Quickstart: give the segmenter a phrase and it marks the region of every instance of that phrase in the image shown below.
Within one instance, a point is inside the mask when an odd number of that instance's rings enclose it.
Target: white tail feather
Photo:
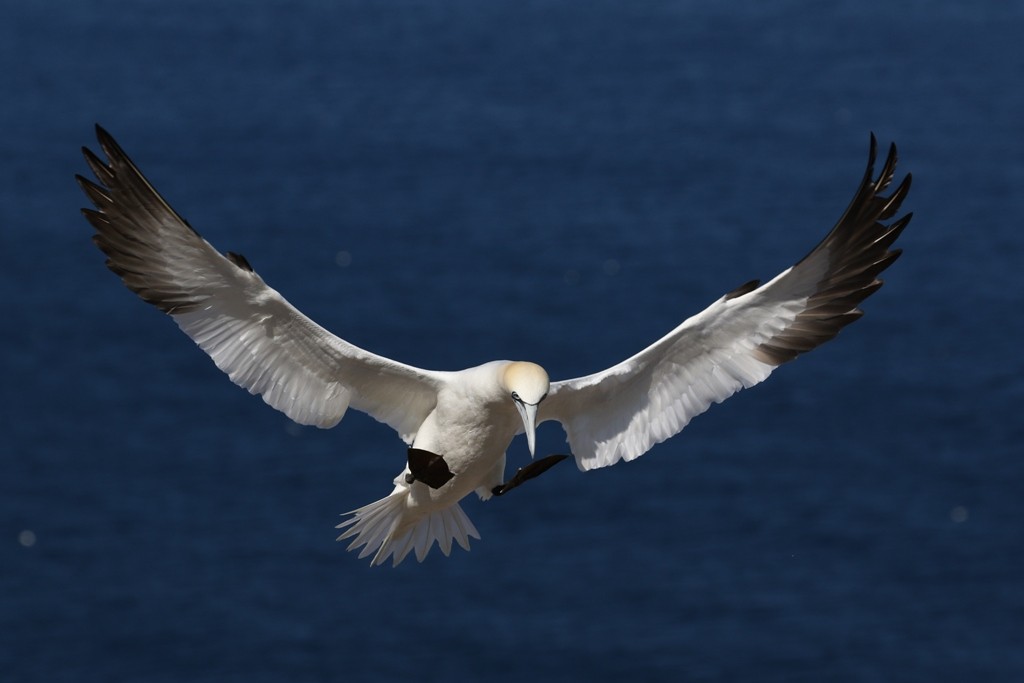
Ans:
[[[336,528],[350,527],[338,537],[338,541],[354,537],[347,550],[363,548],[358,557],[362,559],[375,552],[371,565],[383,564],[391,555],[395,567],[414,549],[418,561],[422,562],[436,541],[446,557],[450,554],[453,539],[465,550],[469,550],[469,537],[480,539],[479,532],[457,503],[445,508],[425,513],[406,507],[408,489],[397,489],[391,495],[348,513],[352,517],[341,523]]]

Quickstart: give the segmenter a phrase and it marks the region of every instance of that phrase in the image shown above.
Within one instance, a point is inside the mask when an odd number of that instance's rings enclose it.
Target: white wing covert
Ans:
[[[329,428],[339,422],[350,405],[393,427],[408,443],[433,407],[444,374],[422,370],[367,352],[326,331],[292,306],[257,275],[244,257],[231,252],[221,255],[169,206],[107,132],[97,125],[97,138],[110,163],[106,163],[84,147],[82,152],[100,184],[76,175],[77,180],[96,208],[82,211],[96,230],[94,241],[107,256],[107,266],[143,299],[169,314],[184,332],[194,340],[232,380],[300,424]]]
[[[608,369],[588,376],[552,383],[548,398],[541,404],[540,419],[561,421],[579,468],[585,470],[634,459],[683,429],[692,418],[744,388],[765,380],[776,367],[833,338],[842,328],[863,315],[857,305],[883,285],[876,277],[899,257],[900,249],[889,249],[912,217],[909,213],[887,225],[883,223],[894,216],[910,188],[911,176],[907,175],[890,196],[881,196],[893,180],[897,155],[893,144],[878,179],[873,179],[877,142],[872,134],[867,169],[853,200],[833,229],[804,259],[762,286],[754,280],[729,293],[643,351]]]

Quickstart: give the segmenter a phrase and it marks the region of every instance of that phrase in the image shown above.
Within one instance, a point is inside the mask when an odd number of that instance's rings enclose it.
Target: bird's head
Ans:
[[[504,369],[502,377],[502,385],[508,392],[522,419],[530,453],[534,456],[535,444],[536,420],[539,405],[548,394],[550,383],[546,371],[539,365],[529,362],[512,362]]]

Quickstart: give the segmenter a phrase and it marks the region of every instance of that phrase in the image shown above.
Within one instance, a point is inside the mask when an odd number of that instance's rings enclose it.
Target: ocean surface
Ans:
[[[1024,283],[1024,2],[742,1],[397,0],[392,2],[83,0],[6,3],[0,33],[0,274],[3,428],[0,432],[0,679],[6,682],[605,681],[1024,681]],[[73,181],[97,121],[110,130],[170,202],[219,249],[244,253],[264,279],[312,318],[355,344],[420,367],[454,370],[497,358],[534,359],[559,379],[597,371],[636,352],[741,282],[769,278],[804,255],[840,216],[863,174],[870,132],[900,147],[900,171],[914,173],[903,253],[858,321],[833,341],[710,411],[636,462],[583,474],[566,462],[503,499],[463,504],[483,536],[471,549],[373,569],[334,540],[340,514],[386,495],[404,462],[404,446],[391,430],[354,411],[333,431],[299,427],[229,382],[168,318],[135,298],[105,267],[78,209],[87,203]],[[565,450],[562,430],[552,422],[540,428],[539,455]],[[529,459],[523,438],[509,449],[509,471]]]

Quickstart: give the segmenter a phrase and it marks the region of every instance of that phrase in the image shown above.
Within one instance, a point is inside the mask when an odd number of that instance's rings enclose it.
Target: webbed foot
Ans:
[[[513,477],[508,482],[492,488],[492,495],[499,496],[504,494],[528,480],[538,476],[559,462],[568,458],[567,455],[556,454],[534,461],[523,467],[518,469]]]
[[[454,477],[443,457],[425,450],[409,447],[408,452],[408,464],[410,472],[405,479],[407,484],[411,484],[415,481],[420,481],[426,484],[431,488],[437,489],[443,486]]]

